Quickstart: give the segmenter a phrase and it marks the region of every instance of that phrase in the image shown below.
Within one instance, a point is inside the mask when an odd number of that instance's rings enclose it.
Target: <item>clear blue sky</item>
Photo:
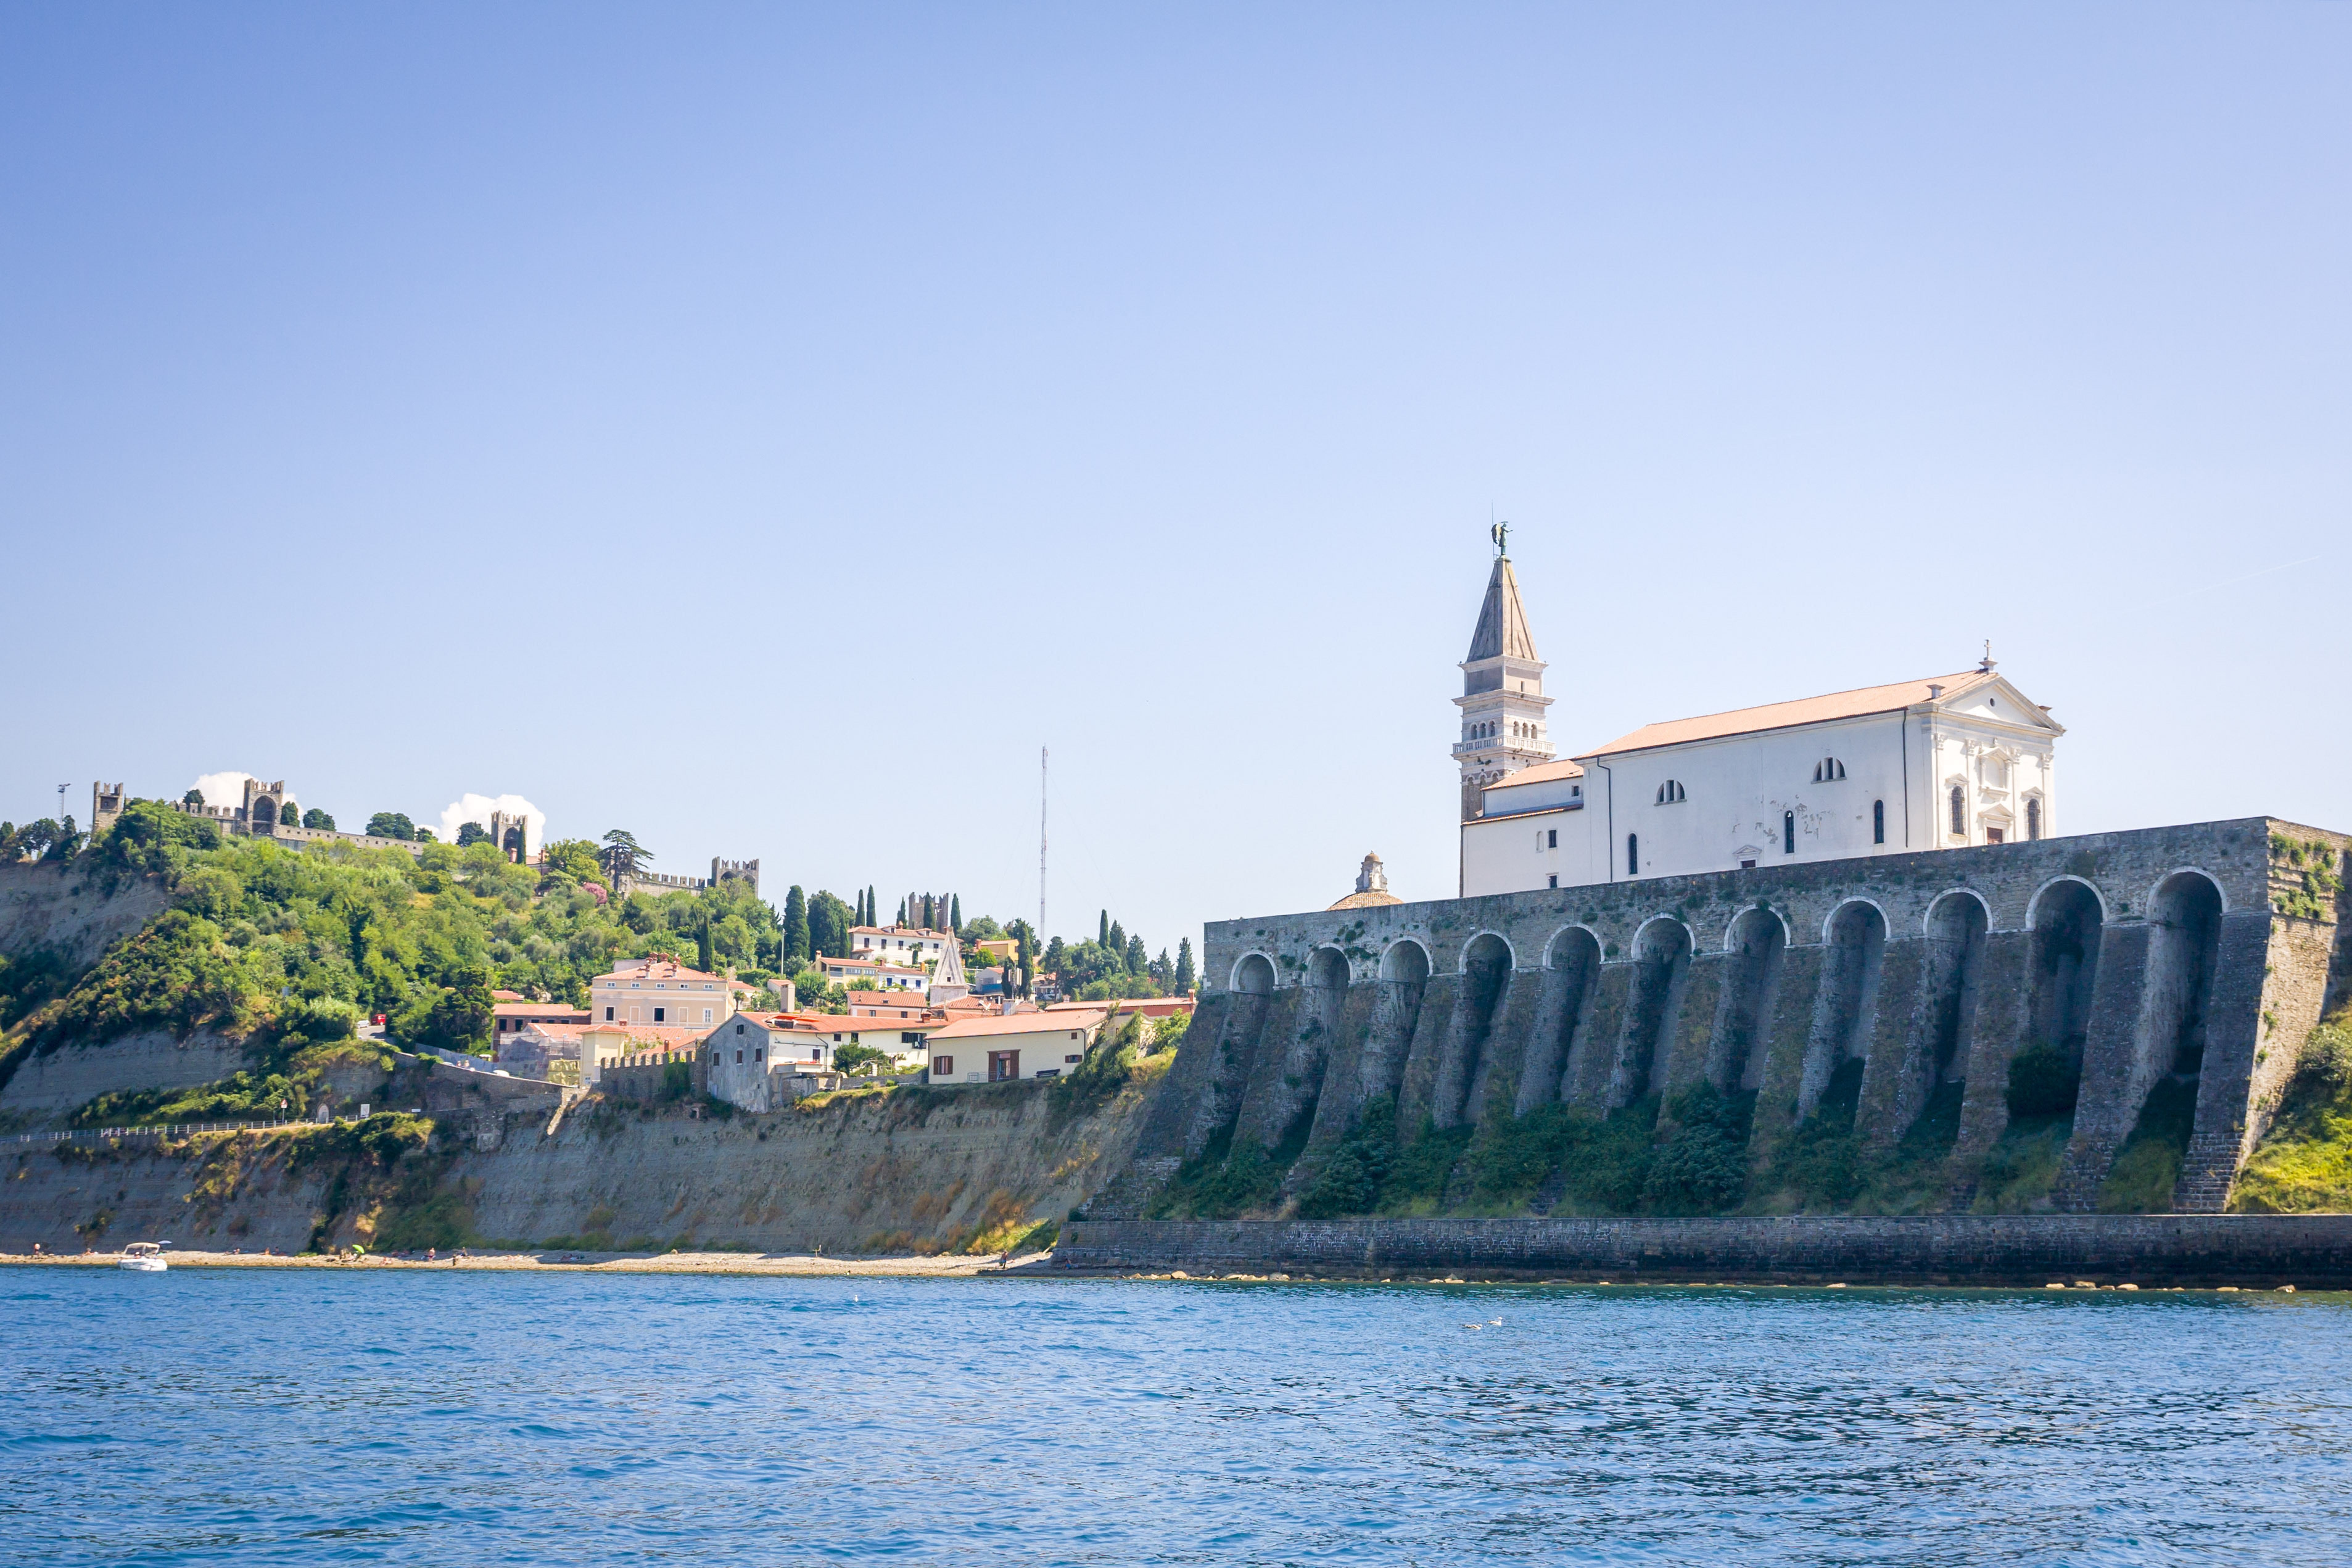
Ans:
[[[2064,722],[2058,826],[2072,833],[2265,811],[2352,828],[2343,696],[2352,421],[2352,8],[2344,5],[597,7],[10,5],[0,11],[0,498],[9,573],[0,816],[47,816],[61,779],[177,794],[200,773],[249,768],[352,825],[386,807],[428,820],[464,791],[528,795],[562,836],[629,826],[674,870],[757,855],[772,885],[956,889],[968,913],[1034,910],[1038,745],[1055,754],[1053,931],[1077,933],[1104,904],[1159,949],[1204,920],[1328,903],[1375,847],[1409,899],[1454,890],[1454,695],[1499,510],[1571,750],[1649,721],[1965,668],[1989,636],[2005,669]]]

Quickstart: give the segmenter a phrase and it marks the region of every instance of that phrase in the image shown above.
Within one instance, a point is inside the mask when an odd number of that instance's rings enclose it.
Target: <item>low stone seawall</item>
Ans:
[[[2053,1281],[2194,1287],[2294,1285],[2300,1289],[2352,1289],[2352,1215],[2057,1215],[1815,1216],[1668,1219],[1540,1218],[1295,1221],[1076,1221],[1065,1226],[1052,1259],[1055,1271],[1275,1272],[1344,1279],[1464,1271],[1479,1278],[1608,1279],[1618,1282],[1657,1281],[2042,1286]]]

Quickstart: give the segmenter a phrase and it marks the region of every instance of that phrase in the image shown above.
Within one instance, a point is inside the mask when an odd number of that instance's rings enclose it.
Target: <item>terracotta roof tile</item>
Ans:
[[[1960,673],[1880,686],[1649,725],[1579,755],[1601,756],[1892,711],[1933,700],[1928,689],[1932,684],[1943,687],[1942,701],[1949,702],[1974,687],[1999,679],[1994,673],[1972,668]],[[1528,776],[1539,771],[1532,769],[1511,775],[1493,788],[1534,780]]]

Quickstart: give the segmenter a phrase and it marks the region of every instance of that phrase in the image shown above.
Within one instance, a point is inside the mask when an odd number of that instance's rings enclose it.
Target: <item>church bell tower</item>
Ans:
[[[1454,700],[1461,710],[1461,733],[1453,752],[1461,768],[1461,816],[1465,822],[1481,815],[1483,790],[1514,772],[1554,759],[1545,712],[1553,700],[1543,694],[1543,664],[1532,641],[1507,550],[1508,523],[1497,523],[1492,531],[1496,554],[1467,658],[1462,664],[1465,694]]]

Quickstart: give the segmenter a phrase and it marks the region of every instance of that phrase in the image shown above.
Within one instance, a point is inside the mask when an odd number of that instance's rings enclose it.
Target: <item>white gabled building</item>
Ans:
[[[1479,810],[1461,824],[1459,892],[1470,896],[2035,839],[2055,835],[2054,742],[2063,728],[1997,669],[1989,655],[1973,670],[1645,726],[1605,745],[1552,763],[1534,754],[1548,744],[1540,734],[1505,734],[1516,752],[1467,753],[1458,745],[1465,798],[1475,795]],[[1522,706],[1543,699],[1514,578],[1498,561],[1465,677],[1489,667],[1490,626],[1517,626],[1528,660],[1498,665],[1528,689],[1511,695]],[[1533,724],[1534,720],[1503,717],[1481,723]]]

